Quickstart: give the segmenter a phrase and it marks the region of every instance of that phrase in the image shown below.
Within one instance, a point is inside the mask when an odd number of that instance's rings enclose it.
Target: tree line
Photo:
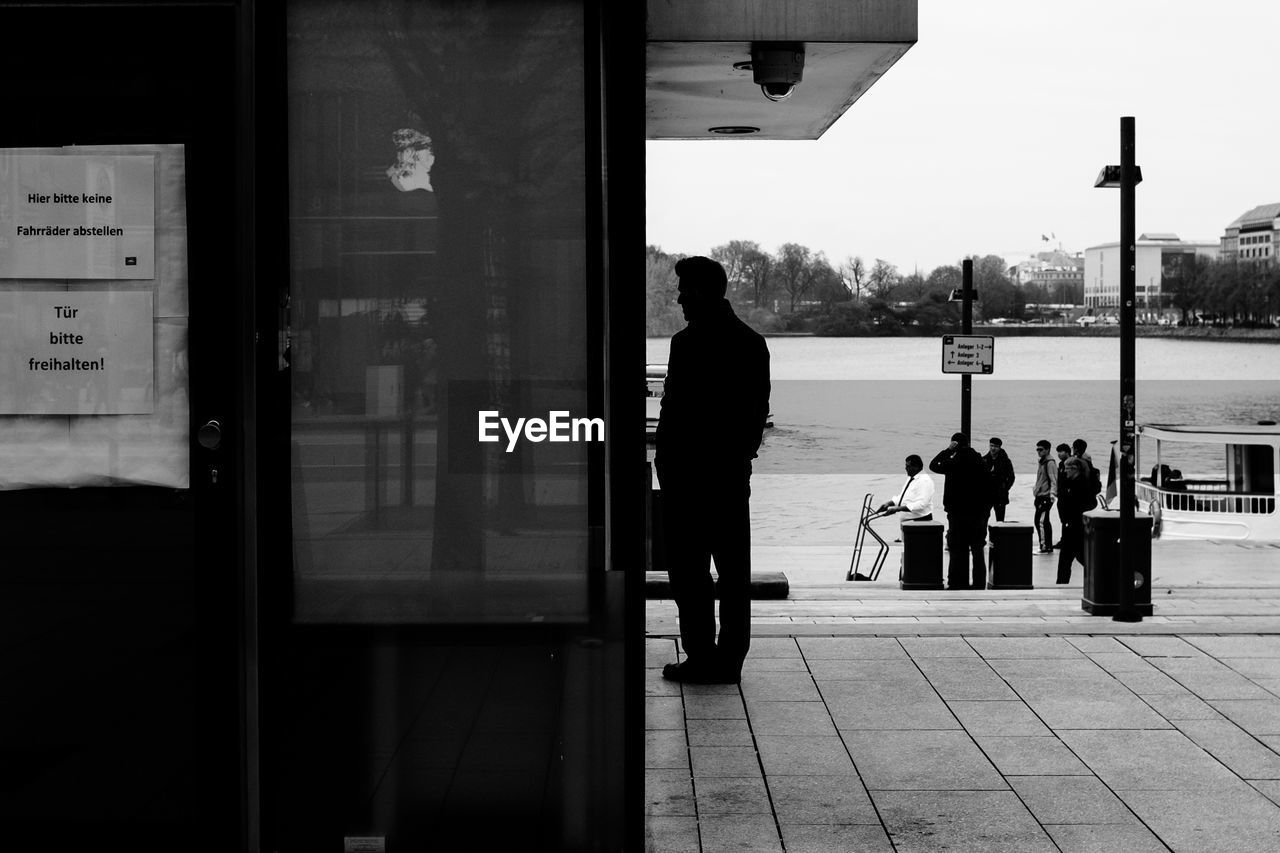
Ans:
[[[962,287],[962,272],[960,264],[939,266],[926,275],[916,271],[904,275],[890,262],[876,257],[869,264],[859,255],[833,263],[824,253],[796,243],[786,243],[770,254],[753,241],[734,240],[712,249],[708,255],[723,265],[728,277],[728,298],[746,322],[761,331],[807,331],[823,335],[870,335],[931,334],[959,327],[961,305],[949,301],[952,292]],[[993,254],[974,258],[974,290],[981,295],[974,305],[974,321],[998,317],[1023,317],[1029,304],[1061,300],[1061,294],[1047,294],[1041,286],[1020,286],[1008,277],[1005,260]],[[649,336],[671,335],[685,325],[678,305],[674,265],[682,256],[665,254],[658,246],[647,247],[647,326]]]
[[[1166,303],[1180,312],[1182,323],[1189,325],[1204,323],[1249,327],[1270,327],[1280,313],[1280,265],[1228,259],[1213,259],[1198,255],[1183,257],[1182,262],[1163,272],[1162,285]]]
[[[961,310],[959,303],[949,301],[952,292],[962,287],[961,264],[938,266],[926,275],[917,270],[905,274],[887,260],[876,258],[869,264],[860,256],[849,256],[839,263],[798,243],[784,243],[772,254],[753,241],[735,240],[713,248],[708,254],[723,265],[728,277],[728,297],[743,320],[762,332],[801,331],[825,335],[872,335],[933,334],[958,330]],[[1280,266],[1188,255],[1165,264],[1161,304],[1140,301],[1140,309],[1180,311],[1183,325],[1203,323],[1239,326],[1270,326],[1280,314]],[[972,318],[979,323],[997,318],[1028,319],[1038,315],[1040,304],[1083,304],[1083,284],[1020,284],[1008,275],[1009,267],[1000,255],[973,256],[975,301]],[[685,326],[678,304],[674,265],[680,258],[651,245],[646,249],[647,333],[652,336],[669,336]]]

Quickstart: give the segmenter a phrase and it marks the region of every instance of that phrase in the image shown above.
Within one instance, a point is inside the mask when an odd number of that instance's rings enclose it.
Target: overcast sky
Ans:
[[[1091,186],[1101,166],[1119,162],[1119,116],[1136,117],[1136,158],[1144,177],[1137,190],[1137,232],[1172,232],[1185,239],[1216,240],[1230,222],[1251,207],[1280,201],[1280,3],[1273,0],[1053,0],[919,0],[919,41],[817,141],[777,142],[739,139],[647,142],[647,241],[670,253],[701,254],[732,239],[754,240],[771,253],[787,241],[824,251],[834,265],[852,255],[889,260],[905,273],[957,262],[969,255],[999,254],[1011,263],[1051,245],[1074,251],[1118,239],[1119,193]]]

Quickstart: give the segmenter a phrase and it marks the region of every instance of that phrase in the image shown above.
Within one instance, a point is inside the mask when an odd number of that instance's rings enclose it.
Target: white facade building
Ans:
[[[1277,252],[1280,248],[1280,202],[1253,208],[1240,216],[1228,226],[1221,240],[1221,255],[1224,259],[1271,264],[1276,262]]]
[[[1137,239],[1135,280],[1136,308],[1139,317],[1158,315],[1167,305],[1164,299],[1163,280],[1177,274],[1180,265],[1197,256],[1217,259],[1222,248],[1219,241],[1185,241],[1172,234],[1144,233]],[[1120,303],[1120,243],[1114,242],[1086,248],[1084,255],[1084,296],[1086,309],[1118,310]]]
[[[1010,267],[1008,276],[1021,286],[1035,285],[1041,287],[1049,298],[1057,302],[1068,302],[1072,294],[1077,292],[1084,279],[1084,256],[1080,253],[1068,253],[1060,249],[1039,253]]]

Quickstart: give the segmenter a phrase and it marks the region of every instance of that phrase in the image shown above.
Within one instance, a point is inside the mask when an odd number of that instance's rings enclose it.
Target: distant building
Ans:
[[[1137,239],[1135,283],[1138,316],[1154,315],[1169,307],[1164,297],[1163,280],[1178,275],[1181,265],[1198,256],[1214,259],[1219,257],[1221,247],[1218,241],[1184,241],[1171,233],[1144,233]],[[1087,248],[1084,254],[1084,302],[1087,309],[1118,309],[1120,302],[1120,243],[1113,242]]]
[[[1222,259],[1267,263],[1276,263],[1277,251],[1280,247],[1280,202],[1256,207],[1246,212],[1229,225],[1220,241]]]
[[[1008,277],[1020,286],[1040,286],[1045,296],[1059,303],[1067,302],[1080,292],[1084,277],[1084,256],[1080,253],[1069,253],[1059,250],[1041,252],[1010,267]]]

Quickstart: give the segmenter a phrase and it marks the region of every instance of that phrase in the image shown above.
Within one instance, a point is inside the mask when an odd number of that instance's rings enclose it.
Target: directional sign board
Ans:
[[[942,372],[956,374],[993,374],[994,352],[994,337],[988,336],[944,335],[942,339]]]

